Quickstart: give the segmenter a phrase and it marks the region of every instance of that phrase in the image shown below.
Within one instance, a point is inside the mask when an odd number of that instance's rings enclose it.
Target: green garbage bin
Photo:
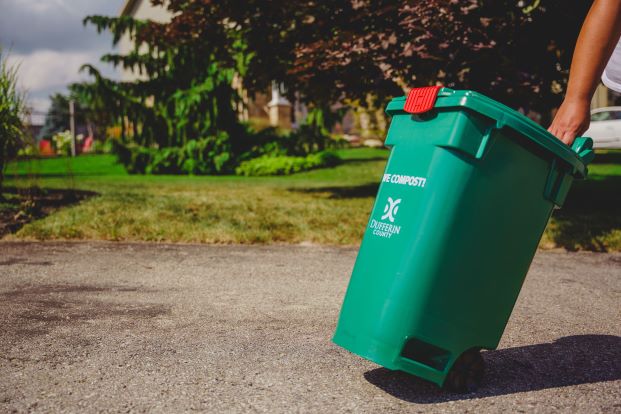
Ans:
[[[579,137],[571,149],[522,114],[476,92],[435,87],[413,89],[407,97],[394,98],[385,110],[392,118],[386,142],[391,151],[350,280],[333,340],[341,347],[390,369],[405,371],[456,391],[467,391],[476,388],[483,374],[483,359],[478,351],[497,347],[545,227],[554,208],[561,207],[574,178],[584,178],[587,173],[586,164],[593,159],[592,140]]]

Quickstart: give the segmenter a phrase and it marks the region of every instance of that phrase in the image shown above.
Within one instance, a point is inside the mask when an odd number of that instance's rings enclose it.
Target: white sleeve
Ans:
[[[621,92],[621,40],[617,44],[612,54],[602,75],[602,81],[608,88],[613,90],[617,92]]]

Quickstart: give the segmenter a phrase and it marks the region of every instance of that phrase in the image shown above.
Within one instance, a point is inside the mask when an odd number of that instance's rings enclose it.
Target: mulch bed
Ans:
[[[6,235],[17,231],[26,224],[34,220],[42,218],[61,208],[75,204],[98,194],[94,192],[78,190],[64,189],[41,189],[37,187],[25,188],[4,187],[0,196],[0,238]]]

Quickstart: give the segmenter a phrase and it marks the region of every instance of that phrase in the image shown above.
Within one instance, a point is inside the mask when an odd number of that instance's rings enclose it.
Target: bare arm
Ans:
[[[575,138],[587,130],[590,122],[590,103],[603,71],[621,35],[621,0],[595,0],[582,26],[576,45],[571,65],[567,92],[565,98],[548,130],[566,144],[571,145]]]

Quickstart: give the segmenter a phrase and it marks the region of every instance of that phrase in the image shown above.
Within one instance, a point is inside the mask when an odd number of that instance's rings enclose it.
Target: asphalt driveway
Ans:
[[[356,253],[356,249],[291,246],[262,247],[96,243],[4,243],[0,244],[0,411],[73,412],[127,411],[172,412],[196,410],[215,412],[380,412],[621,412],[621,254],[541,252],[537,255],[498,350],[483,353],[489,370],[479,392],[463,395],[448,394],[433,385],[401,373],[388,371],[338,348],[330,340]]]

